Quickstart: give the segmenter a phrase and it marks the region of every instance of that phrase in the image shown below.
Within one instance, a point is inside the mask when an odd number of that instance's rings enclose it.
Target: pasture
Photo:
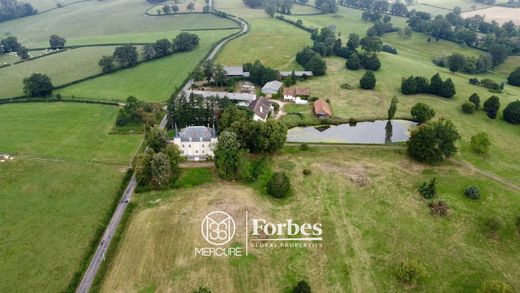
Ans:
[[[54,85],[59,85],[90,76],[101,72],[98,62],[103,55],[111,55],[114,51],[115,47],[109,46],[101,47],[89,47],[70,49],[65,52],[55,54],[5,67],[0,69],[0,82],[3,86],[0,89],[0,98],[19,96],[23,95],[23,80],[34,73],[42,73],[47,75],[51,78]]]
[[[62,103],[39,103],[35,104],[13,104],[0,106],[0,131],[2,135],[0,142],[0,153],[15,153],[15,160],[0,163],[0,235],[0,273],[2,277],[0,292],[59,292],[65,290],[73,274],[77,271],[89,246],[113,202],[128,164],[140,145],[141,137],[134,135],[108,135],[117,114],[117,108],[108,106]]]
[[[248,8],[239,0],[218,0],[215,4],[216,8],[245,18],[251,26],[248,34],[229,42],[217,56],[216,62],[229,66],[240,66],[245,63],[249,62],[253,62],[258,59],[267,65],[280,70],[297,70],[302,68],[295,62],[295,53],[305,46],[312,44],[307,32],[306,32],[282,21],[274,20],[267,16],[262,9],[252,9]]]
[[[201,38],[199,47],[192,51],[175,54],[164,58],[141,64],[135,67],[76,84],[56,91],[66,96],[74,96],[90,98],[117,99],[124,100],[129,96],[132,95],[143,101],[160,102],[166,101],[174,91],[176,87],[180,87],[189,74],[217,41],[237,30],[223,30],[221,31],[206,31],[196,32]]]
[[[419,0],[412,5],[408,7],[409,10],[416,9],[414,10],[428,12],[434,15],[438,15],[439,14],[444,15],[452,11],[456,7],[460,7],[463,12],[473,11],[487,8],[493,5],[481,3],[471,0],[459,0],[455,1],[445,0]],[[503,3],[507,3],[507,0],[497,0],[496,3],[498,4]]]
[[[265,195],[262,185],[265,181],[249,186],[218,180],[198,187],[140,194],[136,198],[138,206],[130,220],[121,243],[108,271],[102,288],[103,292],[156,291],[189,292],[203,285],[215,292],[287,292],[301,279],[307,280],[314,292],[400,292],[406,288],[396,280],[396,271],[403,260],[416,259],[427,271],[414,290],[432,292],[455,291],[476,291],[484,281],[491,279],[502,280],[519,289],[519,235],[515,232],[514,223],[518,215],[519,193],[509,190],[494,182],[454,166],[429,167],[409,161],[401,149],[348,147],[344,148],[311,147],[309,151],[298,151],[294,148],[287,148],[279,155],[274,157],[274,170],[286,171],[291,179],[292,195],[285,200],[275,200]],[[214,210],[226,210],[235,220],[237,231],[231,245],[241,247],[245,245],[245,211],[256,218],[265,218],[278,224],[292,218],[297,223],[323,223],[323,247],[307,248],[249,248],[249,257],[203,257],[194,255],[194,248],[208,246],[200,233],[201,222],[205,215]],[[419,184],[433,177],[437,178],[439,195],[450,207],[449,215],[444,218],[431,215],[426,201],[416,192]],[[484,222],[491,217],[497,217],[503,226],[495,237],[490,238],[484,228]],[[469,185],[480,186],[484,197],[474,202],[463,195],[463,190]],[[313,173],[307,177],[302,174],[303,169],[310,169]]]
[[[164,17],[145,16],[145,11],[152,6],[143,0],[114,0],[112,1],[90,1],[77,3],[39,15],[18,19],[0,24],[0,35],[10,34],[18,37],[21,44],[29,48],[42,47],[49,47],[48,39],[51,34],[57,34],[67,39],[67,45],[103,44],[110,43],[145,42],[154,42],[159,39],[164,38],[171,39],[183,29],[195,29],[239,27],[233,21],[210,14],[198,15],[180,15]]]

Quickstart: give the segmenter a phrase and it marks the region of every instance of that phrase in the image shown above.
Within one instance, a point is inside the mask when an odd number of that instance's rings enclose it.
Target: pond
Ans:
[[[405,120],[392,120],[390,123],[385,120],[378,120],[371,122],[359,122],[355,124],[343,124],[335,126],[301,127],[296,127],[288,130],[287,142],[326,143],[341,143],[364,144],[382,144],[394,142],[403,142],[409,140],[410,128],[418,124],[414,122]]]

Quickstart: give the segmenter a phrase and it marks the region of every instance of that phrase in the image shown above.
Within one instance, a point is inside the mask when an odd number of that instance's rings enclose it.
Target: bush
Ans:
[[[397,49],[394,48],[389,45],[385,44],[384,44],[382,48],[382,51],[396,55],[398,54]]]
[[[425,271],[423,267],[419,263],[414,260],[406,261],[401,264],[397,272],[397,278],[401,283],[409,286],[412,285],[414,286],[423,276]]]
[[[309,150],[309,148],[308,144],[304,143],[300,145],[300,150],[305,151]]]
[[[435,112],[429,105],[422,103],[417,103],[412,107],[411,112],[413,119],[420,123],[424,123],[429,121],[430,120],[435,116]]]
[[[347,69],[352,70],[356,70],[360,69],[361,65],[361,62],[359,57],[357,53],[353,53],[350,57],[346,63],[346,65]]]
[[[474,103],[468,101],[463,104],[462,104],[461,108],[463,113],[468,114],[473,114],[476,110],[475,104],[472,104]]]
[[[514,124],[520,124],[520,100],[516,100],[516,101],[509,103],[506,107],[503,112],[504,118],[507,122]]]
[[[307,176],[311,175],[312,174],[311,170],[307,169],[304,169],[303,172],[304,175]]]
[[[520,216],[517,216],[516,223],[516,229],[518,234],[520,235]]]
[[[498,236],[498,232],[500,231],[502,227],[502,223],[499,218],[495,217],[491,217],[491,218],[486,219],[484,223],[484,232],[486,232],[490,237],[494,237]]]
[[[347,90],[351,90],[352,88],[352,86],[350,84],[346,83],[342,84],[340,87],[343,89]]]
[[[486,88],[491,89],[489,90],[499,91],[500,89],[500,85],[496,82],[490,79],[482,79],[480,83]]]
[[[457,152],[456,142],[460,137],[453,123],[448,120],[439,120],[441,121],[431,122],[424,124],[412,131],[409,141],[407,143],[407,152],[411,157],[420,162],[425,162],[431,164],[439,163],[452,156]]]
[[[371,90],[372,88],[373,90],[376,85],[376,78],[373,72],[371,71],[367,71],[361,79],[360,82],[360,87],[363,89]]]
[[[267,184],[267,190],[268,194],[276,198],[281,198],[285,197],[288,193],[290,188],[290,184],[289,177],[283,172],[277,172],[272,175]]]
[[[429,183],[427,182],[423,182],[423,183],[419,189],[420,194],[425,198],[427,199],[431,199],[434,198],[437,193],[436,188],[436,178],[432,178]]]
[[[501,281],[493,280],[489,280],[485,282],[484,283],[478,292],[481,293],[512,293],[514,292],[510,285]]]
[[[292,292],[295,293],[311,293],[311,289],[308,283],[304,280],[300,281],[299,281],[297,285],[293,288]]]
[[[479,199],[480,197],[480,191],[478,187],[474,186],[469,186],[471,187],[466,188],[464,192],[464,193],[468,198],[473,199]]]
[[[485,154],[489,152],[489,148],[491,144],[491,139],[490,139],[488,134],[484,132],[481,132],[471,137],[471,141],[470,141],[472,149],[477,153],[481,154]]]
[[[477,78],[470,78],[469,81],[470,84],[474,85],[478,85],[480,84],[480,80]]]
[[[446,202],[441,200],[440,200],[436,202],[430,202],[428,205],[433,215],[435,215],[443,217],[448,215],[449,208]]]

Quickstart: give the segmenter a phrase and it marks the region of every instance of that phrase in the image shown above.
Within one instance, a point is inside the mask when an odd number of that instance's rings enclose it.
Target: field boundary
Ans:
[[[56,103],[60,102],[71,103],[97,104],[111,106],[116,106],[116,107],[124,105],[124,101],[96,99],[85,98],[67,97],[58,98],[55,96],[44,98],[46,97],[41,97],[31,98],[23,96],[24,97],[16,97],[12,98],[0,99],[0,105],[5,104],[11,104],[34,103]]]

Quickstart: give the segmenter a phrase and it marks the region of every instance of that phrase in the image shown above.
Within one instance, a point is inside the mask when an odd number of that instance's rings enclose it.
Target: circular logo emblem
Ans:
[[[201,226],[201,231],[204,238],[208,243],[215,245],[223,245],[229,242],[233,237],[235,233],[235,223],[232,217],[228,214],[224,212],[220,211],[215,211],[208,214],[203,220]]]

